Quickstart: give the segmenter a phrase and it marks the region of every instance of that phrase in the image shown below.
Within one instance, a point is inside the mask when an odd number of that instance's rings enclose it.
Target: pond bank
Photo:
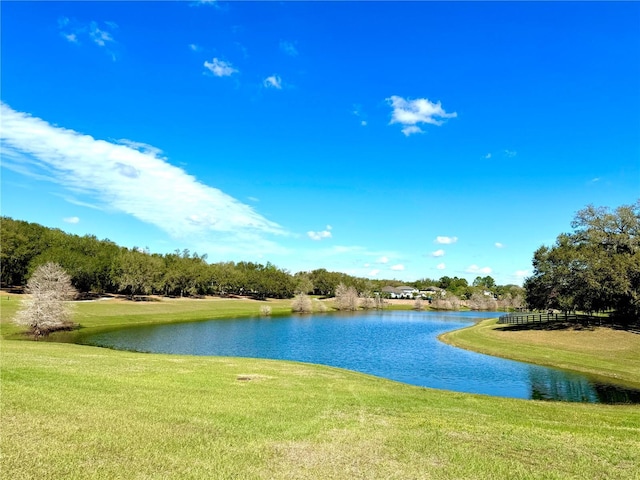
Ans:
[[[482,321],[472,326],[440,335],[439,339],[444,342],[461,348],[510,359],[584,373],[602,379],[634,388],[640,388],[640,335],[629,332],[602,327],[554,329],[552,324],[548,329],[533,328],[529,329],[520,326],[498,325],[496,319]]]

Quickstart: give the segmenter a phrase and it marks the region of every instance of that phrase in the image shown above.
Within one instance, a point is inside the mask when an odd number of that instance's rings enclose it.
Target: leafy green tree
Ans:
[[[114,280],[120,291],[128,293],[132,298],[136,295],[148,295],[152,293],[162,278],[164,266],[161,258],[149,254],[135,249],[130,250],[125,249],[115,258],[113,268]]]
[[[590,311],[614,310],[618,316],[628,320],[639,319],[640,313],[640,200],[634,204],[622,206],[612,211],[607,208],[590,206],[578,212],[572,224],[574,233],[560,234],[552,247],[541,246],[534,254],[533,260],[534,274],[525,281],[526,301],[531,308],[555,308],[565,311],[579,310]]]

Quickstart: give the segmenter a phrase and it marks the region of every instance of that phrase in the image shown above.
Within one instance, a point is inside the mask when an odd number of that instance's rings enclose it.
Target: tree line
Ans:
[[[409,283],[393,279],[369,279],[327,270],[323,268],[293,274],[270,263],[262,264],[244,261],[208,263],[206,254],[192,253],[187,249],[165,254],[152,253],[146,248],[128,248],[120,246],[107,239],[101,240],[92,235],[78,236],[34,223],[2,217],[0,225],[1,248],[0,253],[0,279],[3,285],[22,287],[38,267],[51,262],[60,265],[69,276],[73,286],[79,293],[123,294],[131,297],[154,294],[167,296],[246,295],[258,298],[291,298],[300,293],[329,297],[334,297],[339,286],[350,288],[363,298],[372,298],[374,292],[381,292],[384,286],[410,285],[421,291],[433,285],[447,291],[450,304],[455,299],[471,302],[476,298],[478,305],[491,299],[515,299],[522,294],[522,289],[514,285],[498,286],[490,276],[477,278],[470,284],[463,278],[444,276],[438,280],[425,278]]]
[[[534,273],[524,283],[527,304],[534,309],[556,309],[566,312],[577,311],[592,312],[609,312],[624,322],[637,322],[640,318],[640,199],[633,204],[620,206],[613,210],[609,208],[589,206],[577,213],[571,225],[573,232],[560,234],[553,246],[542,246],[536,250],[533,256]]]

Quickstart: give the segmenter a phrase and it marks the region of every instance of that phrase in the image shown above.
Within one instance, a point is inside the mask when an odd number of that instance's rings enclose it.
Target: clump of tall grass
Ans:
[[[260,315],[263,316],[271,316],[272,312],[272,310],[271,306],[267,305],[262,305],[260,308]]]

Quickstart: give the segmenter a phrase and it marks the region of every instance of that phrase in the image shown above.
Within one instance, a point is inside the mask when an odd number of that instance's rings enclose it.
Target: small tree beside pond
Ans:
[[[292,302],[292,312],[303,313],[311,313],[313,310],[312,300],[307,294],[303,293],[298,293],[294,298]]]
[[[20,325],[28,327],[29,333],[37,339],[54,331],[70,329],[72,327],[71,314],[72,305],[68,301],[73,299],[77,293],[76,289],[72,286],[70,277],[58,264],[50,262],[36,268],[27,283],[26,292],[31,295],[24,300],[22,305],[16,316],[15,322]]]
[[[348,287],[341,283],[336,287],[335,294],[335,309],[340,310],[354,311],[358,310],[359,300],[359,296],[357,290],[352,286]]]

